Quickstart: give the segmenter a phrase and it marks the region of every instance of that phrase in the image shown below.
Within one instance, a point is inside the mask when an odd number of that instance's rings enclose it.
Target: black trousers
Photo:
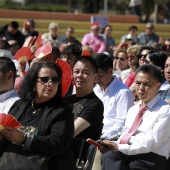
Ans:
[[[150,152],[150,153],[134,155],[130,156],[131,155],[126,155],[120,152],[121,151],[111,150],[102,155],[102,170],[166,170],[166,158],[157,154]]]

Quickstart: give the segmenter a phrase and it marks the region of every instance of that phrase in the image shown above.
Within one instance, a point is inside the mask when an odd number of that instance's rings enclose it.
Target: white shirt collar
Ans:
[[[0,101],[3,101],[9,98],[15,93],[15,89],[13,89],[0,95]]]
[[[158,94],[146,104],[148,107],[148,108],[152,108],[161,98],[159,94]],[[139,103],[139,105],[142,104],[142,100],[140,100]]]

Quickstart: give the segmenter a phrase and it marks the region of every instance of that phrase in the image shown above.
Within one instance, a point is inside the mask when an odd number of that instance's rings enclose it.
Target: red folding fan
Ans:
[[[62,71],[62,83],[61,81],[62,89],[62,96],[64,96],[68,90],[72,80],[72,72],[69,64],[63,60],[58,58],[56,62],[57,65],[59,65]]]
[[[0,130],[3,130],[4,128],[4,126],[9,126],[10,127],[17,128],[21,126],[22,126],[12,115],[3,113],[0,113]]]
[[[37,38],[35,43],[36,49],[39,49],[41,47],[42,43],[42,36],[39,32],[39,34]]]
[[[14,57],[17,61],[20,57],[24,56],[28,59],[26,60],[32,60],[33,58],[32,52],[29,47],[23,47],[19,49],[15,55]]]
[[[46,43],[43,45],[38,49],[37,50],[35,53],[35,56],[40,59],[41,58],[45,57],[46,56],[52,52],[52,46],[48,43]]]

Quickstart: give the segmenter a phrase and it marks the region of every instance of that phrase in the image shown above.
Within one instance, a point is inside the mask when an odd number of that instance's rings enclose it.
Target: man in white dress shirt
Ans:
[[[7,114],[9,110],[15,101],[19,99],[19,97],[17,93],[15,92],[14,85],[15,80],[16,76],[16,69],[14,64],[12,60],[6,57],[0,57],[0,113],[5,113]]]
[[[134,105],[134,101],[132,93],[128,88],[128,87],[123,84],[116,76],[113,76],[113,63],[112,58],[102,53],[100,53],[93,55],[93,57],[98,67],[97,72],[97,83],[94,89],[95,94],[100,98],[104,105],[104,111],[103,128],[102,132],[101,139],[108,139],[120,132],[124,126],[125,119],[129,108]],[[102,168],[100,168],[100,163],[101,155],[99,151],[97,151],[94,162],[93,166],[93,170],[97,170]],[[92,164],[92,159],[94,152],[95,149],[92,145],[89,150],[89,153],[88,158],[89,164]]]
[[[98,68],[97,73],[97,83],[94,89],[95,94],[101,99],[104,105],[104,118],[103,122],[104,124],[102,132],[102,138],[106,138],[107,139],[114,135],[118,132],[121,131],[124,125],[125,120],[128,109],[134,105],[132,92],[120,81],[118,79],[116,76],[113,76],[113,63],[112,59],[108,56],[102,53],[101,53],[93,55],[93,57],[97,65]]]
[[[150,169],[159,170],[166,170],[166,161],[169,157],[170,150],[169,146],[170,134],[170,106],[162,99],[158,93],[161,83],[161,74],[160,70],[156,67],[152,65],[143,65],[137,69],[136,74],[136,81],[135,79],[136,87],[136,92],[140,100],[139,103],[130,108],[127,115],[126,119],[125,126],[122,131],[122,135],[120,137],[117,142],[109,141],[104,141],[110,148],[107,150],[103,148],[99,149],[103,153],[102,158],[102,170],[152,170]],[[134,125],[135,119],[139,111],[140,105],[144,105],[148,107],[143,113],[142,120],[133,135],[128,139],[127,143],[121,143],[122,140]]]

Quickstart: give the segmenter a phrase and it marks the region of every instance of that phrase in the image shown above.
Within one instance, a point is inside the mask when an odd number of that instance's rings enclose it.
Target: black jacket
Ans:
[[[33,140],[30,146],[30,149],[36,153],[41,153],[52,158],[52,161],[48,163],[51,168],[48,169],[52,169],[58,167],[57,163],[61,162],[59,158],[64,159],[65,157],[69,157],[67,153],[68,153],[69,148],[74,132],[74,122],[73,115],[71,111],[67,105],[61,100],[59,101],[51,102],[45,109],[41,118],[39,125],[38,134],[34,136]],[[20,120],[21,115],[25,113],[26,108],[31,104],[31,101],[24,101],[21,99],[17,101],[16,101],[9,111],[9,114],[13,115],[17,120]],[[1,149],[1,143],[6,141],[1,141],[0,146]],[[70,160],[72,159],[70,156]],[[64,163],[67,164],[67,162]]]

